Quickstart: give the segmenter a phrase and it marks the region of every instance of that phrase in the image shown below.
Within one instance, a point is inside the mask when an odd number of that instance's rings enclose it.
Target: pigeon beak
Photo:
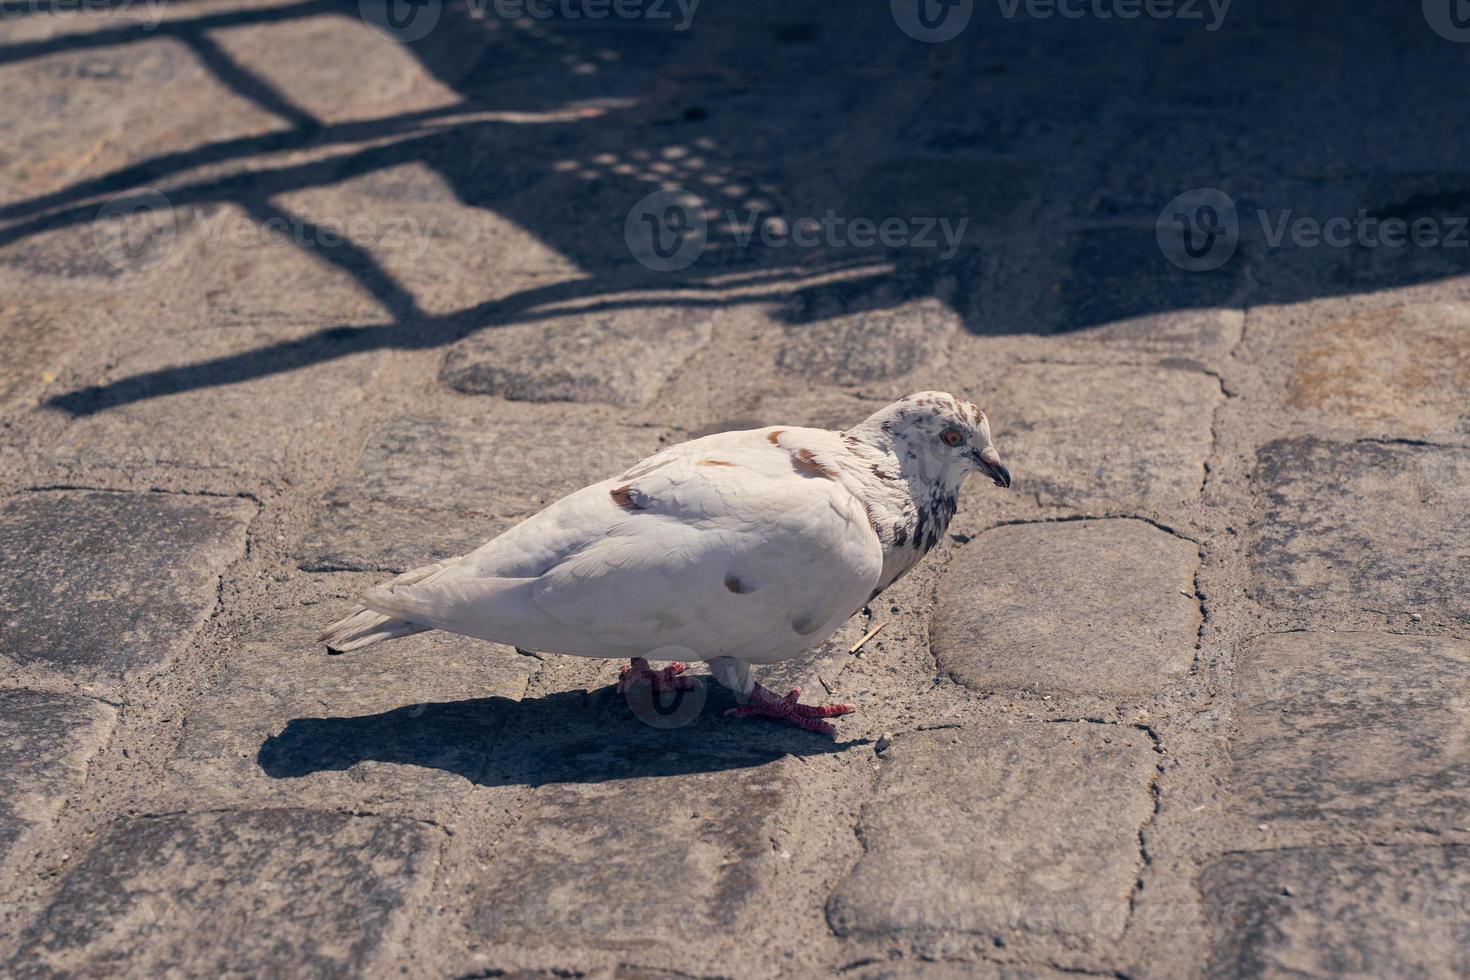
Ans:
[[[999,454],[994,447],[988,446],[977,455],[980,465],[993,479],[996,486],[1003,488],[1009,488],[1012,482],[1010,473],[1001,462]]]

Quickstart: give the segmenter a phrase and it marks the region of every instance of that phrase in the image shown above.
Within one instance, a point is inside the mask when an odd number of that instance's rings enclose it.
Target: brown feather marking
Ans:
[[[793,468],[799,473],[805,476],[814,477],[820,476],[829,479],[836,479],[838,475],[836,471],[823,466],[816,460],[814,452],[808,449],[803,449],[791,454]]]
[[[634,498],[634,489],[631,484],[625,484],[610,491],[610,495],[617,505],[625,510],[636,511],[646,509]]]
[[[727,573],[724,579],[724,584],[728,591],[737,594],[745,594],[753,590],[753,587],[748,586],[737,576],[733,573]]]
[[[714,466],[731,467],[735,466],[736,464],[726,461],[714,459],[705,459],[697,461],[696,465],[714,467]]]
[[[823,623],[822,619],[814,615],[800,617],[792,622],[792,629],[798,634],[803,636],[808,635],[816,631]]]
[[[767,438],[770,443],[774,445],[779,445],[780,436],[784,433],[784,429],[777,429],[768,434]]]

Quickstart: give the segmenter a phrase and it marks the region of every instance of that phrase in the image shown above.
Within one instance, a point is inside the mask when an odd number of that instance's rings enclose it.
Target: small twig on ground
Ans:
[[[880,621],[858,640],[849,650],[849,654],[854,654],[886,626],[886,621]]]

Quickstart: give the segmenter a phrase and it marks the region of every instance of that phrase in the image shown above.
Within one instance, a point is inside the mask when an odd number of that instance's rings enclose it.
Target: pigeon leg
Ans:
[[[855,705],[841,703],[826,705],[814,705],[802,704],[799,700],[801,688],[792,688],[784,698],[755,682],[750,692],[748,704],[731,709],[725,713],[741,718],[755,716],[774,718],[803,729],[836,737],[835,727],[820,719],[843,715],[855,711]]]
[[[651,685],[655,694],[663,690],[691,690],[695,683],[694,678],[682,676],[687,669],[687,665],[682,662],[673,662],[659,670],[654,670],[645,658],[637,657],[632,659],[629,665],[621,668],[616,690],[621,694],[625,694],[632,686],[645,683]]]

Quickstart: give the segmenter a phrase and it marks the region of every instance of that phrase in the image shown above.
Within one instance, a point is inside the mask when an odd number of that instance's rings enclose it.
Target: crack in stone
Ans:
[[[1039,967],[1071,975],[1106,978],[1113,980],[1128,980],[1127,975],[1119,971],[1106,970],[1100,971],[1057,962],[1053,960],[1005,959],[992,958],[977,954],[972,958],[941,956],[933,958],[921,957],[916,959],[900,956],[890,956],[887,960],[876,957],[864,958],[838,968],[836,972],[840,974],[866,966],[907,962],[930,962],[963,966],[984,964],[1010,968],[1030,968]]]
[[[1191,661],[1188,676],[1195,676],[1198,671],[1200,655],[1203,649],[1203,643],[1206,627],[1209,623],[1211,618],[1206,603],[1206,597],[1201,588],[1200,581],[1200,575],[1203,569],[1205,558],[1204,549],[1202,545],[1199,554],[1200,562],[1193,576],[1193,583],[1194,595],[1200,614],[1201,620],[1196,633],[1195,654]]]
[[[1150,785],[1153,808],[1149,817],[1140,827],[1137,835],[1140,857],[1142,864],[1132,892],[1129,897],[1129,915],[1124,927],[1124,936],[1132,924],[1137,904],[1145,887],[1144,870],[1154,862],[1147,845],[1147,833],[1157,820],[1161,811],[1161,793],[1160,782],[1165,774],[1162,758],[1165,755],[1161,738],[1152,726],[1144,723],[1130,723],[1129,727],[1133,727],[1147,734],[1153,745],[1154,752],[1161,758],[1155,765],[1155,773]]]
[[[152,486],[140,489],[78,484],[57,483],[28,485],[18,490],[16,494],[38,492],[93,492],[136,495],[153,494],[171,496],[216,498],[227,499],[246,499],[252,501],[263,511],[265,504],[259,495],[249,491],[238,491],[230,492],[203,490],[178,490]]]
[[[1440,443],[1404,437],[1362,437],[1352,440],[1355,443],[1365,443],[1390,446],[1408,446],[1426,448],[1439,448],[1458,449],[1464,447],[1454,443]]]
[[[1161,791],[1158,783],[1164,777],[1164,765],[1161,761],[1155,764],[1155,773],[1150,782],[1150,792],[1153,804],[1152,812],[1139,828],[1137,836],[1141,865],[1130,896],[1128,919],[1123,927],[1125,936],[1131,923],[1138,899],[1145,886],[1143,879],[1143,871],[1153,863],[1147,846],[1146,835],[1149,829],[1156,821],[1161,811]],[[1074,718],[1055,718],[1041,719],[1045,724],[1091,724],[1115,727],[1129,727],[1142,732],[1149,737],[1154,752],[1161,757],[1165,755],[1162,740],[1152,725],[1140,722],[1120,722],[1097,717],[1078,717]]]
[[[403,820],[432,827],[450,837],[454,836],[454,831],[448,826],[430,818],[401,813],[389,813],[357,809],[334,809],[328,810],[307,806],[274,806],[259,809],[305,814],[328,813],[355,818],[377,818]],[[238,805],[199,808],[185,808],[176,810],[133,812],[115,819],[140,820],[156,820],[182,816],[186,817],[216,814],[234,814],[242,811]]]
[[[1156,519],[1141,515],[1126,513],[1091,514],[1087,513],[1051,517],[1006,519],[996,522],[974,536],[971,541],[988,531],[1003,527],[1024,525],[1114,520],[1133,520],[1148,524],[1165,533],[1203,548],[1203,542],[1184,533],[1179,530]]]

